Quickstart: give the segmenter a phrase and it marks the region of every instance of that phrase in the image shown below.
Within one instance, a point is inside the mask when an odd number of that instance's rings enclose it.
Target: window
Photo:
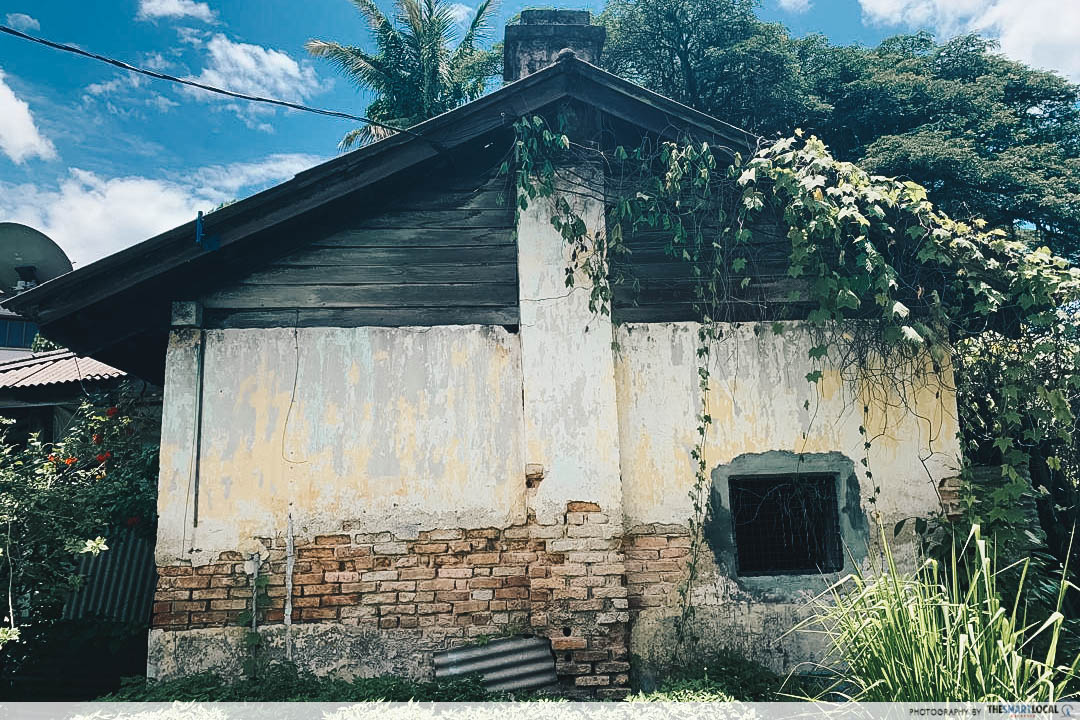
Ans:
[[[836,475],[828,474],[779,475],[731,477],[729,481],[730,502],[737,557],[737,573],[742,576],[755,575],[804,574],[839,571],[843,565],[839,528]]]
[[[15,348],[30,348],[39,328],[34,324],[23,320],[6,320],[0,320],[0,347]]]

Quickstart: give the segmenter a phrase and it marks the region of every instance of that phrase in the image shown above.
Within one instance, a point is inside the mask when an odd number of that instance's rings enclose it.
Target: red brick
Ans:
[[[401,616],[399,619],[399,627],[404,628],[414,628],[418,627],[419,623],[418,617],[414,616]]]
[[[228,613],[224,611],[210,611],[206,612],[196,612],[191,614],[191,624],[214,624],[225,623],[228,617]]]
[[[169,613],[172,609],[172,602],[162,601],[164,602],[157,602],[153,603],[152,612],[154,614],[162,614]]]
[[[174,612],[193,611],[202,611],[207,609],[207,601],[178,601],[172,603],[172,608],[170,609]]]
[[[430,554],[443,553],[447,552],[448,547],[446,543],[417,543],[413,545],[413,552],[420,554]]]
[[[227,599],[223,600],[210,600],[210,610],[243,610],[248,608],[250,602],[240,599]]]
[[[398,627],[399,622],[399,618],[396,616],[390,616],[386,617],[381,617],[379,620],[379,627],[384,629],[388,629]]]
[[[337,608],[321,608],[304,608],[301,613],[301,618],[305,620],[334,619],[337,619]]]
[[[567,512],[600,512],[601,508],[598,504],[590,502],[575,501],[567,502]]]
[[[455,602],[453,605],[453,614],[459,614],[485,611],[488,609],[488,605],[487,601],[465,601],[463,602]]]
[[[332,547],[308,547],[306,548],[301,548],[297,550],[297,557],[301,559],[335,558],[335,549]]]
[[[334,552],[337,559],[352,559],[368,557],[371,555],[371,549],[366,547],[354,547],[336,546]]]
[[[233,571],[233,563],[216,563],[197,567],[194,574],[201,575],[222,575],[231,574]]]
[[[152,624],[154,627],[175,626],[186,626],[189,621],[189,614],[185,612],[167,613],[153,615]]]
[[[663,537],[651,536],[635,536],[633,540],[633,546],[637,548],[654,548],[656,549],[668,547],[668,539]]]
[[[605,675],[597,675],[593,676],[580,676],[575,678],[575,685],[581,687],[587,687],[606,686],[610,684],[610,678]]]
[[[353,583],[359,581],[360,577],[359,573],[351,571],[346,571],[342,572],[328,572],[324,573],[324,580],[328,583]]]
[[[508,587],[495,590],[495,599],[517,599],[526,598],[529,596],[529,592],[528,588],[522,587]]]
[[[193,568],[189,566],[163,566],[158,568],[158,575],[162,577],[187,576],[193,574]]]
[[[355,605],[360,603],[361,597],[359,594],[336,594],[332,595],[325,595],[321,597],[321,606],[330,606]]]
[[[417,612],[421,614],[428,614],[449,613],[452,609],[452,605],[449,603],[419,603],[417,606]]]
[[[434,579],[436,572],[435,568],[417,567],[415,568],[408,568],[400,570],[400,580],[419,580]]]
[[[242,561],[245,559],[241,553],[234,551],[226,551],[219,554],[219,561],[236,562]]]
[[[303,595],[325,595],[340,592],[340,585],[329,583],[328,584],[312,585],[307,585],[303,586]]]
[[[585,638],[569,636],[571,637],[557,636],[551,638],[552,649],[557,652],[567,650],[579,650],[587,648],[587,642]]]
[[[314,540],[316,545],[347,545],[351,543],[351,539],[350,535],[344,534],[336,534],[334,535],[317,535]]]
[[[244,576],[208,576],[201,579],[210,581],[208,585],[203,585],[200,587],[244,587],[248,585],[248,579]],[[201,578],[192,578],[196,580]]]

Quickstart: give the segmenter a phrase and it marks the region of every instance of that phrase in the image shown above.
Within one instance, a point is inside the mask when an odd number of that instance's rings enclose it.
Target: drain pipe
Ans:
[[[291,631],[292,624],[293,594],[293,578],[295,559],[295,548],[292,515],[290,510],[287,519],[286,550],[285,577],[285,603],[284,607],[285,645],[286,660],[292,661],[293,656],[293,647]]]

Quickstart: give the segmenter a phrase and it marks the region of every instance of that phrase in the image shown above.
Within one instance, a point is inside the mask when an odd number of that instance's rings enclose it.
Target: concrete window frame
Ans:
[[[801,593],[822,591],[845,574],[852,572],[866,557],[869,541],[867,518],[862,506],[862,492],[853,460],[840,452],[812,453],[796,453],[778,450],[737,456],[729,463],[718,466],[712,471],[709,505],[704,526],[705,541],[712,552],[719,573],[729,578],[747,592],[768,597],[763,599],[788,600]],[[767,572],[739,575],[735,534],[731,510],[731,480],[754,477],[787,476],[830,476],[835,478],[836,488],[837,522],[843,559],[841,567],[832,572]]]

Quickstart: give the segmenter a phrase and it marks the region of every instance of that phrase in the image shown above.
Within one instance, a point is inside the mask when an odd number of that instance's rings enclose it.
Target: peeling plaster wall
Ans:
[[[805,379],[814,368],[806,353],[814,344],[804,326],[789,321],[777,335],[769,323],[728,325],[713,355],[708,413],[713,417],[706,450],[713,502],[726,502],[728,473],[837,472],[844,543],[857,558],[865,557],[871,527],[869,498],[880,488],[875,505],[887,527],[905,517],[925,515],[939,507],[935,484],[957,472],[960,453],[951,376],[914,383],[904,397],[874,398],[852,392],[836,370],[826,367],[817,389]],[[695,445],[701,402],[696,351],[697,323],[627,324],[619,328],[616,364],[624,515],[628,532],[684,531],[692,510],[688,495],[694,483],[695,467],[689,452]],[[701,576],[695,586],[696,628],[703,649],[729,646],[778,669],[788,669],[793,663],[820,658],[823,648],[803,633],[784,635],[806,612],[806,601],[841,574],[734,578],[733,562],[722,561],[734,548],[715,548],[703,554]],[[668,592],[662,604],[643,608],[632,626],[631,652],[644,660],[643,673],[662,666],[673,643],[678,593]],[[897,541],[899,557],[911,557],[909,533]],[[866,452],[862,425],[874,441]],[[874,478],[866,478],[865,455]]]
[[[422,328],[329,328],[218,330],[206,332],[202,435],[198,488],[198,528],[194,525],[194,443],[199,331],[175,330],[168,349],[161,457],[157,562],[163,565],[185,560],[204,565],[225,551],[255,551],[262,547],[255,538],[282,534],[290,511],[298,536],[339,528],[345,519],[359,532],[407,532],[436,527],[503,527],[523,520],[521,365],[518,338],[499,326],[454,326]]]
[[[518,219],[519,272],[525,440],[525,463],[543,466],[545,478],[529,503],[540,522],[552,522],[571,500],[599,503],[614,519],[612,531],[620,529],[621,508],[619,432],[612,349],[613,328],[610,317],[590,311],[587,278],[579,271],[573,290],[566,287],[565,268],[572,265],[569,246],[551,223],[552,210],[548,202],[536,198]],[[574,185],[570,185],[574,207],[593,234],[604,232],[604,211],[601,199],[586,196]],[[599,169],[580,168],[577,176],[586,177]]]
[[[731,462],[740,455],[780,450],[795,453],[840,453],[852,459],[860,471],[864,500],[874,491],[861,472],[865,438],[858,430],[864,424],[873,440],[868,463],[882,491],[876,506],[886,516],[904,516],[936,506],[935,482],[957,472],[959,453],[955,400],[950,390],[931,380],[908,395],[916,413],[895,406],[885,411],[869,397],[853,397],[836,371],[825,368],[819,395],[805,377],[813,368],[807,354],[814,343],[798,323],[782,323],[785,331],[777,336],[770,324],[745,323],[724,328],[724,338],[714,352],[710,389],[711,425],[707,448],[707,466],[712,469]],[[619,327],[616,364],[624,511],[629,526],[651,523],[685,524],[691,510],[687,494],[694,483],[694,463],[688,451],[695,446],[701,403],[696,352],[698,324],[692,323],[629,324]],[[870,415],[863,419],[863,406],[869,404]]]

